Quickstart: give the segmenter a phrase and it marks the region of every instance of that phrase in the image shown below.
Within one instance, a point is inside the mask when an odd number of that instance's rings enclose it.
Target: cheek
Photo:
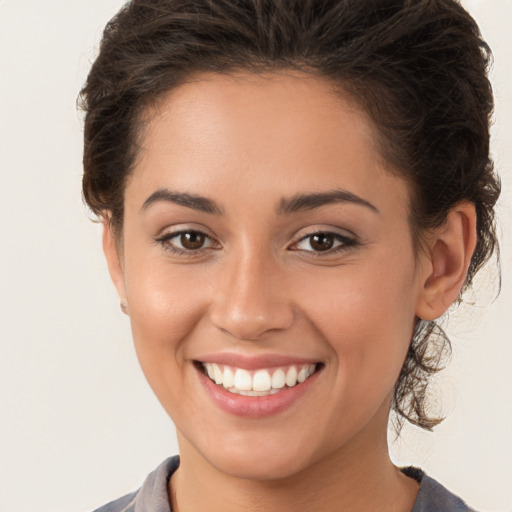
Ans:
[[[341,387],[357,388],[356,395],[364,395],[369,389],[379,386],[394,386],[407,352],[412,336],[415,319],[414,305],[415,301],[414,272],[413,265],[408,270],[399,265],[382,268],[382,264],[373,266],[336,269],[336,274],[321,283],[310,274],[302,288],[310,292],[303,295],[303,309],[308,311],[308,318],[329,346],[336,363],[333,367],[339,372],[338,378]]]
[[[157,261],[143,263],[134,259],[133,265],[127,264],[126,271],[126,290],[135,349],[142,370],[151,388],[169,415],[180,411],[180,403],[194,403],[194,397],[187,383],[190,376],[190,367],[188,363],[188,340],[194,336],[204,314],[209,288],[201,285],[203,278],[197,269],[180,267],[178,272],[170,265]]]
[[[178,267],[171,265],[160,257],[153,260],[147,259],[138,259],[134,250],[132,260],[126,262],[126,291],[135,346],[142,366],[153,361],[158,364],[164,354],[171,355],[180,363],[185,358],[186,338],[193,332],[203,316],[211,289],[198,267],[182,265]]]
[[[380,330],[383,334],[388,330],[398,333],[402,327],[407,332],[414,319],[415,289],[412,265],[408,269],[397,263],[396,268],[393,264],[386,267],[379,265],[357,265],[333,269],[332,273],[310,271],[302,277],[302,299],[305,311],[309,311],[311,316],[319,318],[317,327],[323,330],[322,325],[333,333],[335,338],[343,339],[350,332],[352,336],[363,337]]]

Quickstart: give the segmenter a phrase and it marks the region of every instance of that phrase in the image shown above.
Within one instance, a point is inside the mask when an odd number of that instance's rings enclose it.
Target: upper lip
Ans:
[[[197,361],[201,363],[212,363],[250,370],[262,368],[267,368],[296,365],[315,364],[320,362],[318,359],[298,357],[281,354],[271,354],[247,355],[229,352],[231,353],[221,353],[207,354],[195,359]]]

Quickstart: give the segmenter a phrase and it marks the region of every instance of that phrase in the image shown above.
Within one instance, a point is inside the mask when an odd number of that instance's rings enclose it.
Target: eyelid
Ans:
[[[326,257],[344,251],[355,248],[357,246],[361,245],[361,243],[356,235],[346,230],[342,230],[338,228],[316,226],[311,228],[307,228],[306,232],[302,231],[295,239],[289,247],[289,250],[293,250],[311,254],[317,257]],[[323,251],[319,251],[294,248],[301,242],[308,238],[318,234],[329,235],[333,236],[339,243],[330,249]]]
[[[291,243],[296,243],[310,236],[318,234],[328,234],[336,236],[345,239],[350,239],[356,241],[360,241],[357,235],[349,230],[327,225],[317,225],[315,226],[307,227],[300,230],[297,233],[294,237],[294,241]]]
[[[154,241],[162,246],[166,250],[177,255],[198,256],[204,253],[205,251],[220,248],[220,244],[216,238],[210,234],[206,228],[200,227],[196,227],[193,225],[186,225],[185,224],[164,228],[159,234],[154,237]],[[211,242],[209,245],[195,250],[177,247],[172,245],[170,241],[186,233],[196,233],[202,235]]]
[[[185,232],[196,232],[201,233],[211,238],[215,238],[215,235],[211,231],[211,230],[201,224],[195,223],[179,223],[171,225],[168,225],[158,231],[158,232],[154,237],[155,239],[170,235],[174,235],[179,234]]]

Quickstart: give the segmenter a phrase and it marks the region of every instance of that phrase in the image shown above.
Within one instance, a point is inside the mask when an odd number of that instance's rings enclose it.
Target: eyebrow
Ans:
[[[299,194],[286,199],[282,199],[277,210],[277,214],[288,214],[301,211],[305,211],[317,208],[326,205],[334,203],[350,203],[366,207],[376,213],[380,213],[377,207],[368,201],[346,190],[332,190],[327,192]]]
[[[363,206],[377,213],[381,212],[370,202],[346,190],[331,190],[331,191],[316,193],[306,193],[298,194],[289,198],[282,198],[276,211],[280,215],[284,215],[302,211],[310,210],[334,203],[350,203]],[[173,191],[165,189],[159,189],[150,195],[143,204],[141,209],[145,210],[153,204],[159,202],[169,202],[199,211],[211,214],[220,215],[224,213],[223,209],[214,201],[206,197],[194,194]]]
[[[159,189],[150,195],[145,201],[141,209],[145,210],[152,205],[158,202],[169,202],[203,212],[211,214],[221,215],[223,212],[222,208],[216,204],[213,200],[202,196],[188,193],[177,192],[166,189]]]

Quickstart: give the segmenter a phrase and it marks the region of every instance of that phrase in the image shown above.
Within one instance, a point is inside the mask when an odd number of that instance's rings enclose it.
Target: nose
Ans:
[[[294,318],[294,313],[291,299],[288,295],[284,277],[284,271],[276,260],[270,256],[264,257],[261,253],[244,255],[225,264],[210,312],[211,322],[218,328],[238,340],[253,341],[263,340],[270,333],[288,329],[292,325]]]

